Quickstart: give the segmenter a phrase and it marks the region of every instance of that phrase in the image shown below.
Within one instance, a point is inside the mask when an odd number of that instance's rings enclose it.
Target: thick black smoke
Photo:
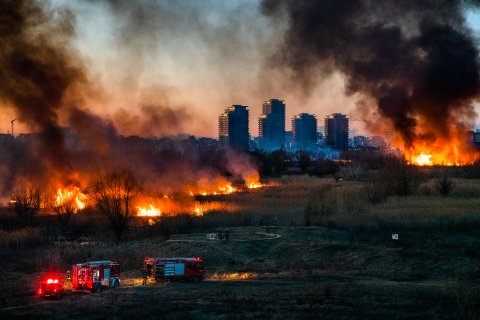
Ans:
[[[477,3],[446,0],[405,1],[385,0],[380,1],[360,0],[290,0],[264,0],[262,4],[263,13],[276,19],[278,23],[287,22],[288,26],[283,42],[274,58],[277,63],[292,69],[298,82],[307,89],[319,82],[319,72],[323,75],[339,70],[345,76],[348,93],[361,93],[376,100],[379,114],[391,120],[396,130],[401,134],[406,148],[411,148],[413,140],[419,139],[435,141],[436,137],[448,137],[451,133],[452,120],[459,131],[466,131],[474,117],[473,102],[478,99],[480,91],[479,64],[479,52],[470,30],[466,27],[462,11],[466,5],[475,5]],[[419,129],[420,121],[423,129]]]
[[[59,122],[59,110],[65,106],[67,98],[72,91],[87,80],[81,66],[70,48],[70,42],[74,35],[74,17],[67,11],[53,11],[43,7],[44,3],[39,1],[21,0],[5,0],[0,2],[0,79],[0,99],[4,105],[8,105],[16,109],[18,120],[29,125],[33,130],[39,132],[41,137],[39,146],[44,155],[44,160],[50,165],[58,167],[68,166],[68,154],[64,148],[64,137]]]

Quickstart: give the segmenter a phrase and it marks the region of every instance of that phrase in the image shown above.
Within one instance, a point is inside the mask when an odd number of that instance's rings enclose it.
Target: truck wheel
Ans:
[[[101,285],[98,281],[97,283],[95,283],[92,289],[92,292],[97,293],[101,292]]]

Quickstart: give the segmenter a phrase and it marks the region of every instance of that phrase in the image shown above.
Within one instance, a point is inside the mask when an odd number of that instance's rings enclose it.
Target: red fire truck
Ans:
[[[204,278],[204,268],[202,258],[186,257],[158,258],[145,257],[142,273],[145,278],[152,278],[157,281],[160,280],[172,281],[179,280],[189,280],[196,281]]]
[[[91,261],[74,265],[72,268],[72,291],[84,291],[99,292],[106,287],[117,288],[120,284],[120,266],[118,262],[114,262],[107,260],[103,261]]]
[[[48,275],[44,277],[41,281],[40,286],[37,291],[37,295],[41,297],[53,297],[57,298],[61,296],[64,292],[63,280],[59,274],[48,274]]]

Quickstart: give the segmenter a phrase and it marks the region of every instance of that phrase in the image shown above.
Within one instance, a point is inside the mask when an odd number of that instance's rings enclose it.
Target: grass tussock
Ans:
[[[43,234],[41,228],[31,227],[27,227],[25,228],[19,229],[11,231],[0,230],[0,247],[6,249],[12,249],[30,247],[46,243],[47,239]]]

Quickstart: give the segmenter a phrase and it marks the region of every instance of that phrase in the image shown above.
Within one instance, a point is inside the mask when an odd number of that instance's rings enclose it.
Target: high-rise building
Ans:
[[[284,101],[276,99],[271,99],[264,102],[262,106],[262,114],[259,118],[259,134],[261,142],[261,147],[263,150],[270,151],[278,150],[283,148],[285,140],[285,105]]]
[[[292,124],[293,140],[297,149],[300,150],[308,150],[314,148],[317,142],[317,121],[316,116],[305,113],[301,113],[301,114],[294,116],[292,120]]]
[[[249,150],[249,139],[250,139],[248,123],[249,115],[249,111],[247,106],[237,105],[233,105],[227,108],[219,117],[219,124],[218,129],[219,135],[219,139],[223,146],[228,146],[234,149],[241,150]]]
[[[220,144],[224,147],[228,146],[229,133],[228,130],[228,109],[226,109],[224,113],[220,114],[219,118],[218,131]]]
[[[324,137],[326,145],[339,150],[345,150],[348,148],[349,134],[349,120],[347,116],[339,113],[335,113],[326,117],[325,116],[324,127]]]

